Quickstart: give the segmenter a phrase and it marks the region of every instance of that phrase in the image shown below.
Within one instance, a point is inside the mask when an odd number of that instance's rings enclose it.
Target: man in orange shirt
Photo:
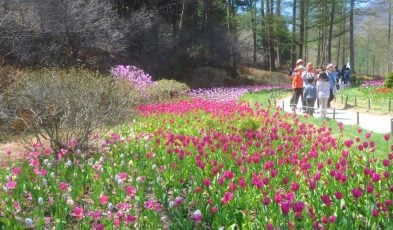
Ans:
[[[296,108],[297,103],[298,105],[299,98],[300,96],[302,103],[302,107],[304,106],[303,103],[303,81],[302,77],[304,69],[304,66],[302,65],[298,65],[295,69],[294,74],[292,80],[292,84],[293,94],[291,100],[291,106],[293,111],[295,112]]]

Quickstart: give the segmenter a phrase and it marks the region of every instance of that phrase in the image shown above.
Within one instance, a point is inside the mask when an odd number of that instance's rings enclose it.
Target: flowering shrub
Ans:
[[[359,86],[362,87],[377,87],[384,86],[385,79],[382,77],[378,77],[380,78],[375,78],[371,80],[363,81],[361,85]]]
[[[374,92],[380,94],[387,94],[392,93],[393,89],[391,88],[382,87],[375,89]]]
[[[256,86],[234,87],[224,87],[204,89],[194,89],[188,92],[188,96],[192,98],[220,101],[233,101],[239,100],[239,98],[247,93],[252,92],[257,92],[257,91],[273,89],[278,88],[290,88],[291,86],[287,84],[282,84],[280,85],[264,85]]]
[[[112,76],[116,79],[124,80],[128,81],[138,89],[142,90],[149,86],[153,84],[152,77],[148,74],[146,73],[142,70],[134,66],[127,65],[127,66],[122,65],[118,65],[118,66],[112,68],[111,71]]]
[[[53,150],[36,145],[34,151],[27,153],[25,162],[2,162],[0,172],[0,183],[3,189],[0,193],[0,225],[10,228],[64,229],[71,227],[82,229],[157,229],[161,228],[184,229],[227,229],[235,226],[246,229],[295,229],[307,227],[317,229],[385,229],[393,225],[393,183],[392,174],[393,149],[389,133],[384,136],[385,146],[376,146],[372,135],[361,130],[353,140],[340,133],[333,134],[329,128],[302,123],[295,114],[285,114],[271,108],[265,109],[261,107],[232,101],[222,102],[193,99],[170,103],[139,106],[141,115],[131,126],[126,125],[106,139],[97,154],[72,153],[64,150],[49,154]],[[237,121],[242,118],[251,118],[252,128],[240,129]],[[376,148],[387,151],[381,160],[373,155]],[[340,123],[340,131],[346,128]],[[259,126],[252,125],[257,121]]]

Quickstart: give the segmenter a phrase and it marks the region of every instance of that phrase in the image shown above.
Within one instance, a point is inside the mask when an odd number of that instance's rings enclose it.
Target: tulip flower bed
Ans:
[[[391,176],[393,156],[390,135],[385,135],[385,146],[376,146],[370,133],[361,132],[357,138],[351,139],[339,133],[333,134],[330,129],[300,122],[296,115],[283,113],[275,108],[263,108],[243,102],[230,101],[224,102],[193,99],[166,104],[144,105],[139,108],[141,116],[131,124],[123,126],[100,146],[100,151],[94,154],[87,154],[63,150],[55,153],[50,149],[40,146],[28,154],[23,162],[2,162],[0,173],[0,226],[7,228],[18,227],[44,228],[107,229],[231,229],[235,228],[258,229],[314,228],[319,229],[385,229],[393,226],[393,180]],[[381,160],[373,155],[376,148],[386,149],[386,155]],[[340,129],[346,128],[340,123]]]

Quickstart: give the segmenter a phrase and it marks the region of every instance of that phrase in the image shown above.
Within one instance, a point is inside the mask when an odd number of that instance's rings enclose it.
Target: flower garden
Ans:
[[[301,122],[296,115],[284,113],[278,108],[266,107],[237,100],[237,96],[233,96],[232,100],[222,100],[222,94],[241,95],[254,89],[221,89],[193,92],[189,98],[163,103],[147,104],[137,107],[140,114],[132,123],[116,128],[100,145],[96,153],[91,154],[63,149],[56,151],[41,145],[34,146],[34,151],[26,153],[25,160],[18,162],[2,162],[0,172],[0,224],[1,228],[111,229],[349,229],[386,229],[393,227],[393,147],[390,135],[386,134],[382,145],[376,145],[372,134],[361,130],[351,138],[339,132],[334,134],[330,128]],[[383,157],[375,156],[376,149],[386,152]],[[344,124],[338,123],[339,130],[345,130]]]

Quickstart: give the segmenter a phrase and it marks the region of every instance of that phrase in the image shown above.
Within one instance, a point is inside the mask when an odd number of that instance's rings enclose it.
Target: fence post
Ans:
[[[371,98],[368,98],[368,110],[370,110],[371,106]]]
[[[357,112],[357,125],[359,125],[359,112]]]
[[[282,110],[285,111],[284,103],[284,99],[282,102]]]
[[[348,101],[348,96],[346,96],[345,103],[345,104],[344,108],[347,109],[348,103],[347,105]]]
[[[358,106],[357,105],[357,98],[355,96],[354,103],[354,107]]]
[[[333,121],[335,118],[335,106],[333,109]]]
[[[389,110],[388,110],[390,113],[391,109],[391,98],[389,98]]]

